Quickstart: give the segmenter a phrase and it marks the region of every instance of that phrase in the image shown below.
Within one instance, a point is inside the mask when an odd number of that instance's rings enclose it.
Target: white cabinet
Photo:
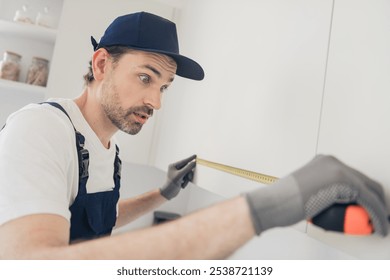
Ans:
[[[315,154],[321,105],[332,5],[332,1],[293,1],[287,0],[275,1],[230,1],[190,1],[181,14],[180,31],[182,52],[198,61],[205,68],[206,78],[200,83],[175,81],[174,86],[164,98],[163,117],[156,142],[156,165],[162,169],[176,158],[183,158],[194,153],[205,159],[278,177],[282,177],[311,159]],[[197,169],[197,184],[222,196],[236,195],[258,186],[250,181],[204,168],[200,165]],[[202,13],[202,20],[197,19]],[[242,17],[237,15],[238,9]]]
[[[44,100],[46,96],[46,87],[29,85],[25,83],[28,69],[34,56],[45,58],[51,62],[56,42],[57,28],[63,3],[63,0],[0,0],[0,56],[6,51],[16,52],[21,55],[21,70],[18,82],[0,79],[0,123],[4,122],[7,115],[12,112],[25,105],[32,102],[39,102]],[[12,21],[17,10],[21,9],[23,5],[27,5],[32,18],[35,20],[35,16],[46,7],[49,7],[49,11],[50,15],[53,19],[52,24],[52,28],[45,27],[34,24]]]
[[[345,0],[337,2],[335,6],[328,64],[328,71],[318,143],[318,153],[328,154],[332,153],[345,162],[362,171],[383,185],[387,201],[390,202],[390,151],[389,147],[390,139],[390,127],[388,123],[390,116],[389,103],[390,79],[390,38],[389,34],[390,20],[390,2],[386,0],[367,1],[361,0]],[[390,259],[390,235],[386,239],[376,236],[369,237],[349,236],[342,236],[319,230],[312,226],[308,226],[308,234],[331,246],[363,259]]]

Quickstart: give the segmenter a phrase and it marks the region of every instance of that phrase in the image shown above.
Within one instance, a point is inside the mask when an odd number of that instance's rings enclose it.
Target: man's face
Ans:
[[[173,81],[176,70],[176,63],[170,58],[164,55],[139,51],[133,51],[123,55],[114,66],[111,62],[102,85],[101,92],[101,105],[106,115],[117,128],[129,134],[137,134],[141,129],[144,123],[152,116],[155,109],[158,110],[161,106],[162,93],[166,90]]]

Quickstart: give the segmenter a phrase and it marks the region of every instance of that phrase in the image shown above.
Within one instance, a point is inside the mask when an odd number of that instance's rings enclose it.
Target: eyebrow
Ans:
[[[147,65],[143,65],[142,67],[150,70],[154,73],[155,73],[160,79],[162,75],[157,69],[150,65],[146,64]],[[174,80],[174,77],[173,77],[168,81],[171,82]]]

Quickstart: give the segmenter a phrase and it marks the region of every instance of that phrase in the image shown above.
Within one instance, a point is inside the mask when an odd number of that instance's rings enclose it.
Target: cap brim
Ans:
[[[195,61],[187,57],[181,55],[171,54],[165,54],[169,56],[170,56],[176,61],[177,65],[177,69],[176,73],[177,75],[182,77],[200,81],[204,79],[205,74],[203,68]]]

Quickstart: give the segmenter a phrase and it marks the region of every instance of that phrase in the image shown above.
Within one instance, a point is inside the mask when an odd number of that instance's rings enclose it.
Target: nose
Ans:
[[[152,108],[153,109],[157,110],[161,108],[161,95],[162,95],[159,89],[157,90],[152,90],[145,96],[144,100],[144,104]]]

